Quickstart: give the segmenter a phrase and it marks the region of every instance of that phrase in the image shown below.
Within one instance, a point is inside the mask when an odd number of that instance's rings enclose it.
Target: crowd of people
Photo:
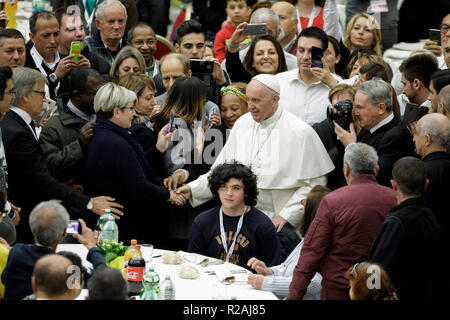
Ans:
[[[402,62],[398,70],[382,57],[383,52],[397,42],[397,1],[383,1],[382,9],[347,0],[345,29],[341,28],[335,0],[249,1],[245,0],[193,1],[194,16],[176,26],[173,36],[174,51],[156,59],[157,35],[167,35],[169,1],[110,0],[54,1],[53,11],[41,10],[31,14],[29,41],[17,29],[0,29],[0,262],[0,298],[11,300],[28,299],[74,299],[87,287],[90,299],[127,299],[127,283],[118,271],[107,267],[93,233],[103,209],[111,209],[119,229],[119,240],[128,245],[132,239],[163,249],[194,252],[236,264],[253,272],[247,282],[257,290],[271,291],[281,299],[363,300],[432,299],[447,297],[450,291],[450,219],[446,197],[450,184],[450,6],[434,24],[440,31],[440,42],[429,40]],[[82,243],[89,251],[87,258],[94,270],[86,270],[75,253],[55,251],[59,243]],[[81,234],[66,235],[68,220],[80,220]],[[84,270],[77,283],[65,272],[70,265]],[[71,42],[82,41],[82,51],[73,53]],[[262,34],[249,32],[254,24],[265,27]],[[9,20],[0,11],[0,20]]]

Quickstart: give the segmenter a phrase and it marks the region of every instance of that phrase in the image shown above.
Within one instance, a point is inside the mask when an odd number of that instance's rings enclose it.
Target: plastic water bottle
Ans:
[[[45,0],[32,0],[32,13],[34,13],[38,11],[46,9],[45,8]]]
[[[101,230],[99,235],[98,242],[101,246],[105,240],[108,240],[114,242],[118,242],[119,236],[118,226],[117,225],[114,218],[111,214],[111,213],[109,209],[105,209],[105,213],[103,214],[101,218],[103,217],[102,221],[99,222]]]
[[[158,284],[159,286],[160,279],[159,275],[155,272],[153,267],[152,267],[144,274],[142,282],[144,289],[144,290],[141,295],[141,300],[158,300],[158,295],[157,290]]]
[[[169,275],[166,275],[165,279],[160,286],[159,293],[159,300],[175,300],[175,287]]]

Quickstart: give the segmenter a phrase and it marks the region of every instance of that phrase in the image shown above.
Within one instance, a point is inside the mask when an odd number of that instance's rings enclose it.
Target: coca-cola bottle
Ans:
[[[141,246],[138,244],[135,246],[136,250],[134,254],[128,263],[127,272],[127,277],[128,285],[129,293],[128,291],[129,296],[139,295],[143,287],[142,281],[145,270],[145,261],[140,250]]]

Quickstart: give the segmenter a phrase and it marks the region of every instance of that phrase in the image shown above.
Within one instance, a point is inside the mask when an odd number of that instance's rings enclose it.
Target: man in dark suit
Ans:
[[[424,115],[416,124],[414,128],[414,140],[417,154],[420,156],[425,165],[429,182],[428,186],[423,196],[427,205],[436,217],[442,230],[442,244],[446,250],[442,250],[442,254],[444,266],[443,276],[447,274],[450,267],[450,220],[448,200],[448,193],[450,189],[450,154],[446,152],[450,141],[450,120],[442,114],[436,113]],[[450,277],[448,274],[446,280],[441,282],[447,284],[447,288],[445,292],[449,293],[450,285]]]
[[[437,219],[426,205],[422,197],[428,183],[425,166],[419,159],[412,157],[405,157],[400,159],[394,164],[392,185],[397,197],[398,206],[394,207],[378,230],[370,251],[370,261],[381,265],[385,268],[398,291],[399,299],[404,300],[411,299],[418,300],[437,298],[443,298],[436,295],[438,281],[444,281],[444,273],[440,264],[440,256],[443,252],[439,242],[441,230]]]
[[[1,280],[5,286],[4,300],[19,300],[33,293],[31,277],[33,273],[33,269],[38,259],[49,254],[54,254],[58,245],[66,234],[66,227],[69,221],[69,215],[65,208],[57,202],[53,201],[39,203],[32,211],[30,215],[29,224],[31,230],[34,237],[34,244],[18,243],[11,248],[6,265],[1,276]],[[105,259],[97,247],[92,230],[86,227],[83,220],[80,219],[80,224],[82,228],[82,234],[76,236],[79,242],[83,244],[89,251],[87,257],[88,261],[92,263],[94,268],[105,264]]]
[[[42,104],[45,100],[45,77],[38,71],[24,67],[18,67],[13,70],[13,84],[15,92],[15,97],[11,107],[0,124],[3,136],[6,158],[8,164],[9,200],[18,206],[22,208],[21,214],[26,222],[28,215],[32,208],[40,202],[51,199],[61,200],[73,217],[79,217],[89,215],[89,210],[99,215],[101,209],[110,208],[117,214],[122,214],[118,208],[122,206],[113,202],[112,198],[103,196],[95,198],[91,198],[56,180],[49,172],[43,158],[43,153],[38,140],[31,116],[39,115],[42,111]],[[17,231],[18,242],[32,242],[32,237],[27,224],[19,224]]]
[[[356,135],[353,122],[350,126],[350,132],[348,132],[335,123],[335,130],[339,139],[345,147],[357,141],[365,143],[375,148],[377,152],[378,156],[379,171],[377,177],[378,182],[383,185],[390,187],[391,171],[395,161],[404,156],[410,156],[414,154],[414,146],[411,135],[407,129],[393,113],[392,94],[392,90],[389,84],[382,80],[378,79],[362,82],[355,96],[354,110],[355,118],[362,130]]]
[[[27,46],[25,66],[40,71],[47,79],[46,97],[55,101],[60,91],[65,91],[68,86],[66,82],[68,73],[75,68],[82,65],[90,67],[90,63],[88,59],[80,55],[80,61],[74,62],[70,56],[60,55],[58,51],[59,39],[59,24],[57,19],[53,13],[45,10],[41,10],[34,13],[30,18],[30,35],[31,43]]]

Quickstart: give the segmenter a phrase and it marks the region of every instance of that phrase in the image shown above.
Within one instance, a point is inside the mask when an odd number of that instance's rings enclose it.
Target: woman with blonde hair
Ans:
[[[348,269],[344,277],[350,281],[350,288],[349,293],[351,300],[398,300],[397,291],[388,274],[382,266],[378,264],[367,262],[360,263],[357,263]]]
[[[377,20],[372,16],[366,13],[358,13],[352,17],[347,25],[343,43],[350,52],[358,48],[367,48],[371,49],[375,51],[377,55],[381,56],[381,29],[379,24]]]
[[[145,61],[141,53],[136,49],[130,46],[126,46],[119,51],[112,64],[110,69],[109,76],[112,80],[116,81],[122,76],[128,73],[140,73],[145,74],[146,70],[146,66]]]

